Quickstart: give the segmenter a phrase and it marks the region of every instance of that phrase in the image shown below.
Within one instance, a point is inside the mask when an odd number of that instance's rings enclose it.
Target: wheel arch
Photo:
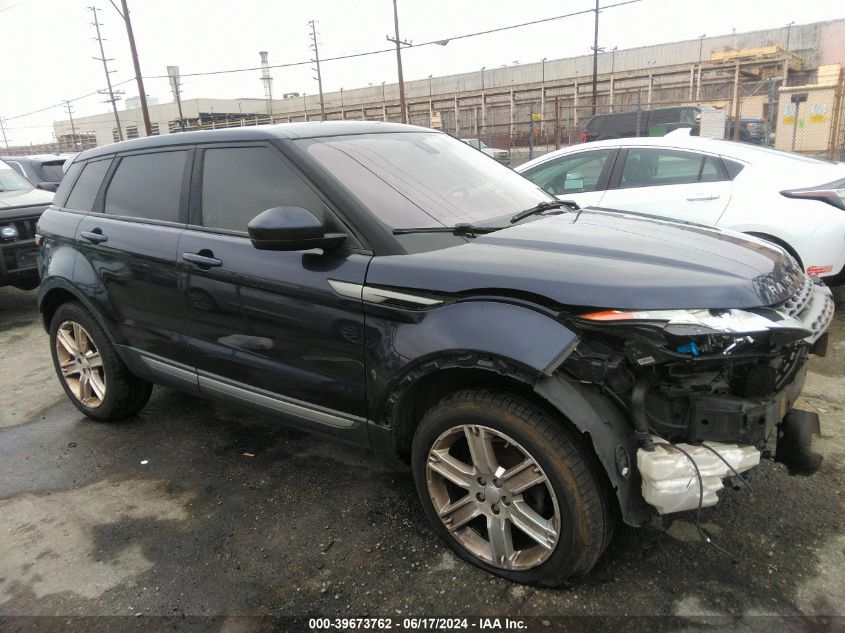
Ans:
[[[65,303],[74,301],[80,303],[93,317],[101,327],[113,345],[119,343],[109,325],[93,306],[86,296],[71,284],[61,278],[53,278],[41,285],[38,294],[38,306],[45,330],[49,331],[53,316],[58,308]]]
[[[444,357],[431,360],[408,372],[388,396],[379,422],[389,428],[395,454],[407,461],[416,428],[428,410],[452,393],[467,388],[484,388],[504,391],[523,398],[546,412],[567,428],[571,436],[593,460],[591,466],[599,476],[625,522],[631,525],[641,525],[647,522],[652,514],[642,499],[640,480],[636,470],[636,446],[630,426],[616,406],[606,397],[584,385],[569,381],[557,374],[550,376],[538,375],[505,359],[477,354],[468,354],[463,356]],[[623,474],[621,465],[627,464],[628,472]]]
[[[798,263],[800,268],[804,271],[804,265],[802,259],[794,247],[784,240],[771,234],[759,231],[744,231],[745,234],[753,236],[775,244],[781,247],[789,253]]]

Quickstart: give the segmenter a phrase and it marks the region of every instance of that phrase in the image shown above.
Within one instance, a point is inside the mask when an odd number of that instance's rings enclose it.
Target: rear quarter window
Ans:
[[[179,222],[181,201],[185,170],[189,153],[187,149],[126,156],[122,158],[109,184],[105,199],[104,212],[108,214],[159,221]]]
[[[91,162],[81,165],[73,164],[69,170],[59,189],[62,190],[65,182],[73,183],[71,192],[63,206],[69,209],[87,212],[91,211],[107,171],[111,163],[110,159]],[[71,171],[77,168],[81,167],[81,173],[74,184]]]

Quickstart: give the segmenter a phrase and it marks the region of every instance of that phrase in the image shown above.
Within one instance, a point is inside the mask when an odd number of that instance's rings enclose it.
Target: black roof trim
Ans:
[[[212,130],[172,133],[129,140],[87,150],[81,153],[76,160],[80,161],[122,152],[190,144],[248,141],[299,139],[347,135],[410,132],[437,132],[430,128],[388,122],[336,121],[327,122],[306,122],[231,128]]]

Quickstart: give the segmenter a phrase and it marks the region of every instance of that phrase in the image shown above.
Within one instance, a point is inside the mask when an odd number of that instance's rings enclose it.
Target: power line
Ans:
[[[551,17],[470,33],[416,43],[409,42],[405,44],[404,48],[419,48],[434,45],[444,46],[450,42],[534,25],[592,13],[596,10],[592,8]],[[322,63],[395,52],[395,47],[330,57],[321,58]],[[190,73],[183,73],[182,77],[197,76],[208,76],[261,70],[261,66],[211,71],[201,71]],[[301,61],[272,65],[268,68],[284,68],[301,66],[313,63],[311,59]],[[603,6],[602,10],[638,3],[644,0],[623,0],[623,1]],[[165,75],[145,76],[144,79],[158,79],[167,78],[166,74]]]
[[[417,43],[407,43],[406,48],[418,48],[434,45],[446,46],[449,42],[530,26],[593,13],[596,9],[590,8],[556,16],[529,21],[511,25]],[[74,102],[97,95],[100,91],[94,91],[83,95],[32,111],[3,118],[8,121],[22,118],[64,106],[66,102]],[[362,57],[395,52],[395,47],[322,58],[321,63],[351,59]],[[262,66],[186,73],[180,73],[180,77],[211,76],[216,75],[259,71]],[[271,65],[267,68],[285,68],[301,66],[314,63],[311,59],[300,61]],[[602,6],[601,11],[642,2],[644,0],[625,0]],[[148,75],[142,79],[169,79],[169,75]],[[135,81],[135,77],[113,84],[116,87]]]

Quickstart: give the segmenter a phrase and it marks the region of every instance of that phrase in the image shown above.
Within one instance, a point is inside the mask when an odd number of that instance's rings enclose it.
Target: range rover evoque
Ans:
[[[823,352],[834,306],[829,290],[804,274],[789,255],[777,246],[720,230],[607,210],[572,208],[488,157],[443,133],[399,124],[329,122],[176,134],[124,142],[83,152],[74,162],[38,226],[42,280],[38,297],[57,373],[70,400],[88,417],[111,422],[138,413],[149,399],[153,383],[242,404],[297,425],[408,459],[424,511],[436,531],[462,558],[517,582],[551,585],[588,572],[607,546],[618,519],[638,527],[659,514],[715,504],[724,478],[740,475],[771,453],[795,472],[812,473],[821,459],[809,449],[819,418],[792,408],[804,382],[807,354]]]

